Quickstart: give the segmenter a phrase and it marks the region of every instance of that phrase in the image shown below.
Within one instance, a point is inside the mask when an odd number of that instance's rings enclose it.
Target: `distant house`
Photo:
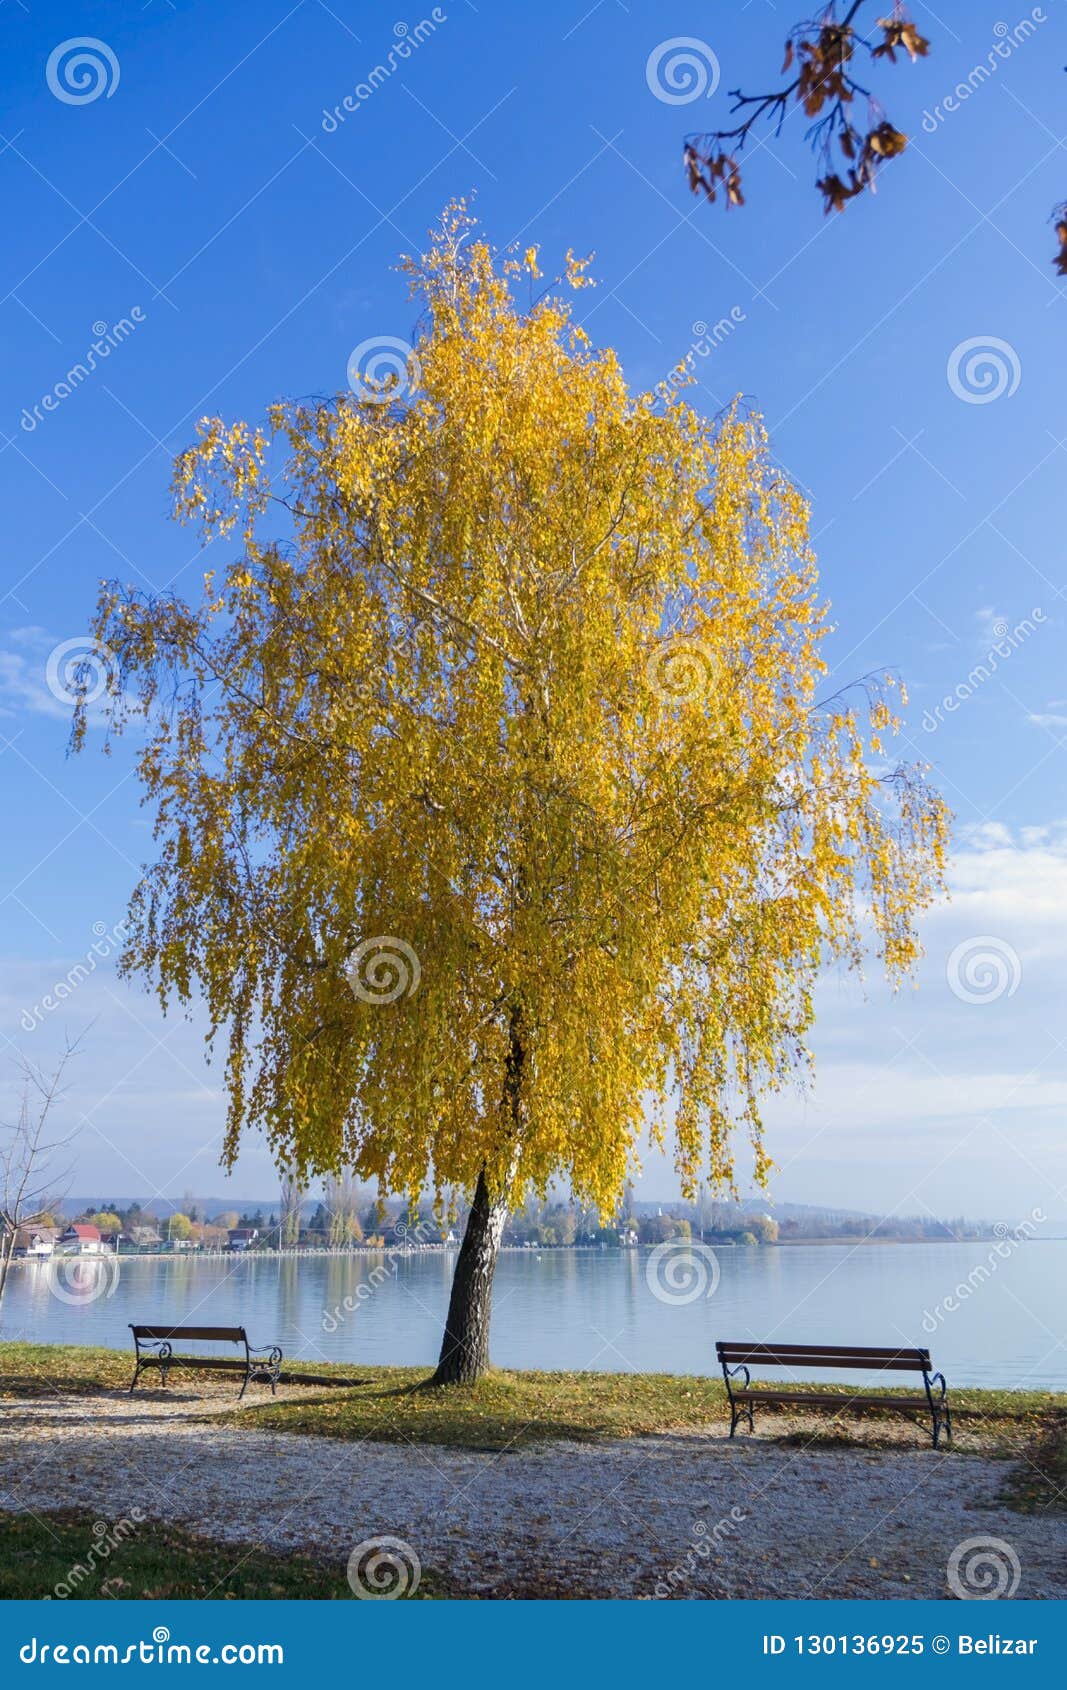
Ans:
[[[63,1229],[53,1226],[39,1225],[20,1230],[16,1247],[16,1254],[32,1258],[51,1257]]]
[[[160,1232],[155,1226],[136,1224],[129,1227],[121,1236],[121,1241],[140,1249],[153,1248],[158,1248],[162,1241]]]
[[[69,1254],[96,1254],[107,1253],[109,1247],[104,1243],[99,1229],[94,1225],[82,1223],[72,1223],[59,1236],[56,1246],[61,1252]]]
[[[254,1242],[258,1241],[260,1235],[258,1229],[254,1227],[237,1227],[228,1230],[228,1249],[236,1251],[247,1250]]]

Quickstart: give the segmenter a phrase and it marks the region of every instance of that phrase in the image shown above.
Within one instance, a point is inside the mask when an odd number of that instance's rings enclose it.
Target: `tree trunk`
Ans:
[[[9,1233],[6,1229],[0,1233],[0,1303],[3,1298],[15,1245],[16,1233],[13,1228]]]
[[[432,1384],[475,1383],[488,1368],[492,1285],[508,1206],[507,1196],[491,1198],[484,1170],[479,1177],[454,1276],[444,1336],[437,1369]]]
[[[503,1088],[504,1115],[509,1125],[511,1142],[510,1165],[501,1191],[491,1193],[484,1166],[480,1172],[453,1280],[444,1337],[433,1384],[474,1384],[488,1369],[492,1287],[520,1149],[524,1116],[522,1085],[526,1053],[520,1007],[513,1005],[509,1019],[509,1045]]]

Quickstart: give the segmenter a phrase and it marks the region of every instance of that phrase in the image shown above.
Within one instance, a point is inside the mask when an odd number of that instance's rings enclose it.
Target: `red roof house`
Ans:
[[[82,1223],[71,1223],[61,1235],[57,1242],[61,1249],[77,1253],[97,1253],[106,1248],[103,1244],[99,1228],[94,1225]]]

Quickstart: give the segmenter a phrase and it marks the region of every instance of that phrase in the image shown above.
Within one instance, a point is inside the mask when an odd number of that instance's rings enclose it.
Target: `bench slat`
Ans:
[[[243,1327],[231,1328],[200,1326],[130,1326],[134,1337],[154,1341],[180,1339],[212,1341],[246,1342],[246,1333]]]
[[[732,1392],[736,1401],[753,1403],[766,1402],[813,1405],[866,1406],[908,1408],[929,1411],[929,1404],[925,1396],[904,1397],[826,1392],[821,1393],[750,1389]]]
[[[774,1366],[812,1365],[819,1367],[847,1367],[877,1371],[890,1370],[930,1371],[930,1351],[920,1349],[848,1346],[747,1343],[719,1343],[716,1347],[718,1359],[728,1365],[747,1364]]]
[[[174,1354],[164,1358],[154,1355],[142,1357],[139,1364],[142,1371],[149,1367],[164,1369],[181,1366],[197,1369],[219,1369],[243,1374],[246,1370],[246,1364],[243,1358],[236,1358],[213,1356],[189,1356]]]

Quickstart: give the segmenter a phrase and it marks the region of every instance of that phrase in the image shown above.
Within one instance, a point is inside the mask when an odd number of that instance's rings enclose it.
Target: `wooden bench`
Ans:
[[[251,1346],[244,1327],[174,1326],[130,1325],[136,1356],[135,1372],[130,1388],[131,1395],[141,1374],[151,1368],[159,1369],[164,1387],[171,1368],[184,1366],[199,1369],[218,1369],[244,1374],[239,1400],[253,1379],[270,1383],[273,1396],[280,1377],[282,1350],[278,1345],[259,1347]],[[244,1356],[195,1355],[175,1353],[174,1343],[227,1342],[243,1348]]]
[[[730,1437],[734,1436],[741,1417],[747,1418],[750,1432],[754,1431],[753,1406],[760,1402],[813,1407],[876,1407],[928,1414],[931,1418],[933,1447],[937,1449],[942,1426],[951,1439],[952,1426],[946,1381],[941,1373],[931,1373],[930,1351],[922,1349],[846,1346],[720,1342],[715,1345],[727,1392],[731,1415]],[[802,1386],[751,1385],[750,1366],[808,1369],[856,1369],[871,1373],[904,1371],[922,1374],[924,1393],[877,1396],[867,1392],[804,1390]],[[732,1381],[743,1373],[744,1386],[736,1389]]]

